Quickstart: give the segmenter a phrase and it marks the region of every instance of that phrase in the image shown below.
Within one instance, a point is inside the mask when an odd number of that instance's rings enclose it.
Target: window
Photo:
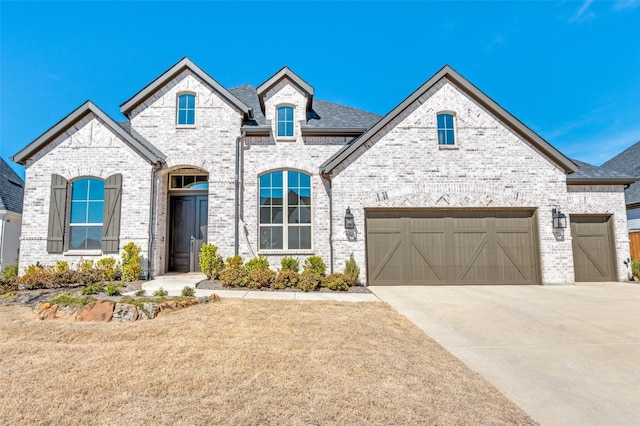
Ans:
[[[195,94],[182,94],[178,96],[177,123],[179,125],[195,125]]]
[[[170,190],[178,190],[182,189],[189,190],[199,190],[208,189],[208,175],[170,175]]]
[[[294,137],[294,108],[290,106],[281,106],[277,108],[277,137]]]
[[[280,170],[261,175],[259,181],[260,205],[260,214],[259,246],[261,250],[279,249],[284,250],[311,250],[311,176],[305,173],[291,170]]]
[[[104,181],[92,178],[85,178],[72,182],[70,220],[70,236],[69,249],[82,250],[101,249],[104,205]]]
[[[438,145],[455,145],[454,120],[454,115],[450,113],[438,113],[437,116],[438,140]]]

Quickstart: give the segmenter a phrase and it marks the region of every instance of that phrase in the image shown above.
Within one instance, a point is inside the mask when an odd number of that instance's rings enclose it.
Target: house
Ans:
[[[627,213],[628,228],[632,246],[631,251],[635,259],[640,258],[640,181],[638,181],[628,186],[625,190],[625,194]],[[640,180],[640,140],[639,141],[621,153],[604,163],[601,167],[630,175]]]
[[[361,268],[361,280],[369,285],[506,284],[572,283],[578,280],[621,280],[627,277],[623,261],[629,254],[623,187],[634,180],[627,175],[574,163],[515,118],[449,66],[445,66],[384,117],[315,98],[314,88],[286,66],[256,87],[248,85],[226,89],[189,59],[184,57],[120,106],[127,121],[117,122],[88,100],[12,158],[27,168],[25,210],[20,265],[116,255],[127,242],[134,241],[142,248],[149,275],[197,270],[199,248],[204,241],[216,244],[224,257],[241,254],[245,259],[264,254],[276,268],[283,256],[322,256],[331,271],[341,271],[352,252]]]
[[[8,266],[18,264],[19,244],[22,216],[24,182],[6,162],[3,158],[0,157],[0,271]]]

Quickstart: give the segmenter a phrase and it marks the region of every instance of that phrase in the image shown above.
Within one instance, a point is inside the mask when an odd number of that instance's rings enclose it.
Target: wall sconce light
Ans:
[[[562,229],[566,228],[567,224],[566,215],[560,211],[560,207],[559,206],[555,206],[552,210],[552,214],[553,228],[556,229]]]
[[[345,223],[345,230],[351,230],[355,229],[355,224],[354,217],[350,210],[349,206],[346,210],[345,219],[344,217]]]

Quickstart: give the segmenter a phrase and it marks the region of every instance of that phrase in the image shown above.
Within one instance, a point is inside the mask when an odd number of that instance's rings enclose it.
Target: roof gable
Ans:
[[[265,110],[264,97],[268,91],[282,80],[287,79],[293,83],[303,92],[307,95],[307,103],[306,107],[307,111],[311,110],[313,101],[314,90],[313,87],[287,67],[285,66],[259,86],[258,86],[256,90],[262,112],[264,113]]]
[[[0,157],[0,210],[5,210],[18,213],[22,213],[23,205],[24,182],[6,162],[3,158]]]
[[[185,57],[162,74],[128,100],[121,105],[120,109],[122,113],[129,117],[134,108],[139,105],[183,71],[187,69],[210,86],[214,90],[221,94],[223,98],[233,105],[247,116],[251,117],[251,109],[245,104],[195,64],[189,58]]]
[[[329,173],[339,165],[394,119],[400,115],[424,94],[437,84],[441,79],[445,78],[463,92],[506,124],[518,135],[528,141],[534,146],[545,154],[554,162],[567,173],[576,172],[577,168],[574,163],[494,101],[452,68],[446,65],[403,101],[361,136],[335,154],[320,166],[321,173]]]
[[[151,164],[155,163],[167,157],[153,145],[139,135],[134,136],[128,132],[94,104],[90,101],[87,101],[20,151],[11,158],[14,162],[25,165],[26,161],[47,145],[57,137],[62,134],[88,114],[93,114],[105,123],[108,128]]]

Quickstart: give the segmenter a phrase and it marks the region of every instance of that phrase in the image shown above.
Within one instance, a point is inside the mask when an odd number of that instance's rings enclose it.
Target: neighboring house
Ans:
[[[6,162],[0,156],[0,271],[7,266],[14,265],[18,263],[20,237],[23,203],[24,182]]]
[[[608,169],[627,174],[639,179],[630,185],[625,190],[625,196],[627,212],[628,229],[629,229],[631,244],[631,251],[635,259],[640,259],[640,141],[603,164],[602,167]]]
[[[264,254],[275,268],[284,255],[304,258],[312,254],[322,256],[331,271],[341,271],[352,252],[361,268],[361,279],[370,285],[419,284],[535,284],[572,283],[576,280],[621,280],[627,278],[623,260],[629,256],[623,187],[634,180],[625,175],[572,162],[447,65],[384,117],[317,99],[313,87],[285,66],[257,87],[245,85],[228,90],[185,57],[120,106],[128,121],[118,123],[88,101],[14,156],[14,161],[26,166],[27,174],[21,265],[116,255],[129,240],[143,248],[146,269],[153,275],[197,270],[199,246],[205,241],[216,244],[224,257],[241,254],[245,259]],[[568,215],[567,229],[551,227],[553,208]]]

